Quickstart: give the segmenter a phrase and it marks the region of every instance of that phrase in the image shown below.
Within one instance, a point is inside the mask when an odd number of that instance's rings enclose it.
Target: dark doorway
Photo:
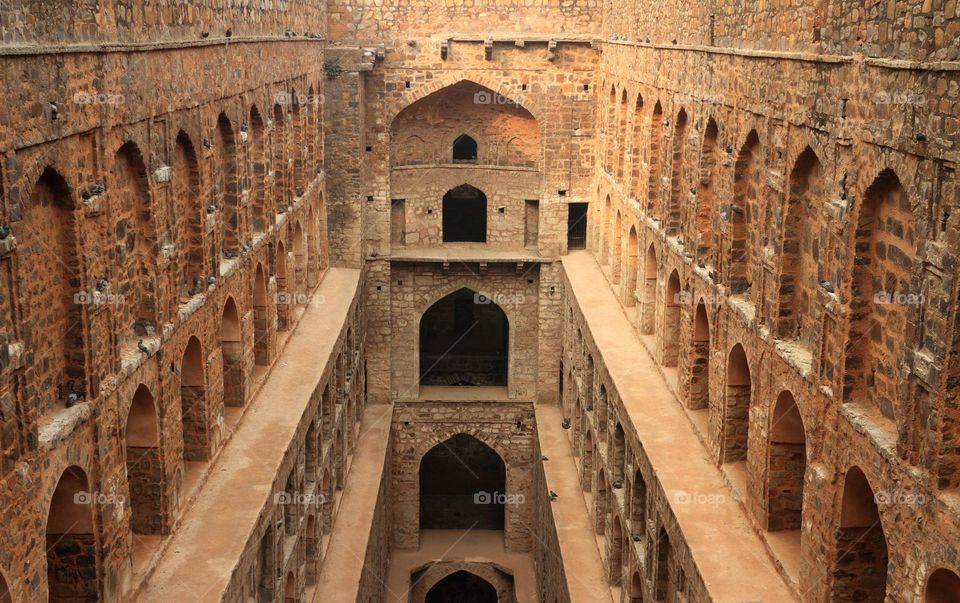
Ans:
[[[419,330],[420,340],[420,385],[465,386],[506,386],[508,371],[509,323],[504,311],[485,295],[463,288],[439,300],[426,311],[421,318]]]
[[[506,500],[505,467],[503,460],[494,450],[482,442],[467,434],[458,434],[438,444],[424,455],[420,463],[420,529],[467,529],[504,530],[504,512]]]
[[[483,192],[469,185],[462,185],[448,191],[443,199],[443,216],[442,220],[443,242],[486,242],[487,220],[487,198]]]
[[[587,225],[587,203],[570,203],[568,206],[568,249],[573,250],[586,249]]]
[[[430,589],[425,599],[426,603],[497,603],[498,597],[496,590],[489,582],[467,571],[460,570],[442,579]]]
[[[476,141],[471,137],[465,134],[462,134],[455,139],[452,148],[454,162],[465,161],[476,161],[478,157],[478,147]]]

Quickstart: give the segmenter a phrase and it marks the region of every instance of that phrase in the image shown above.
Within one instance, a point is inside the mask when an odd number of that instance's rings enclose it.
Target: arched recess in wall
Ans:
[[[161,452],[159,445],[159,425],[154,397],[146,385],[141,384],[134,393],[128,415],[124,434],[127,477],[130,496],[131,515],[130,522],[131,530],[137,534],[161,534],[164,528],[163,497],[163,470]]]
[[[181,358],[180,383],[181,414],[183,446],[183,456],[185,461],[204,461],[209,460],[209,412],[206,391],[205,357],[200,340],[193,335],[188,341]]]
[[[888,552],[886,538],[876,502],[877,498],[864,473],[859,467],[853,466],[847,472],[844,479],[838,528],[834,532],[834,555],[828,576],[832,576],[831,593],[832,601],[881,601],[885,600],[888,563]]]
[[[637,287],[639,248],[639,242],[635,226],[631,225],[627,239],[627,252],[624,270],[624,304],[628,307],[635,307],[637,299]]]
[[[283,240],[277,242],[275,261],[276,293],[277,331],[287,331],[290,327],[290,315],[291,307],[294,302],[291,295],[288,278],[288,258]]]
[[[288,160],[289,154],[287,138],[287,119],[283,107],[279,104],[275,104],[273,108],[273,120],[271,142],[272,151],[271,166],[273,173],[274,186],[273,195],[273,212],[279,212],[280,208],[286,208],[290,201],[289,171]]]
[[[442,200],[442,239],[444,243],[457,242],[487,242],[487,217],[488,211],[487,196],[483,191],[468,184],[464,184],[447,191]]]
[[[691,342],[689,353],[689,389],[687,403],[690,410],[702,410],[709,408],[709,401],[710,365],[709,361],[710,351],[710,326],[705,303],[701,297],[694,312],[694,317]]]
[[[224,113],[220,113],[217,120],[215,149],[217,156],[215,171],[218,198],[221,210],[222,228],[222,241],[224,257],[233,258],[239,253],[240,238],[239,193],[237,151],[233,126],[230,119]]]
[[[640,203],[643,208],[643,202],[641,201],[642,189],[641,175],[643,174],[642,156],[643,142],[643,133],[645,128],[644,117],[644,102],[642,96],[638,92],[634,105],[632,129],[632,136],[630,144],[631,153],[630,178],[630,183],[631,197]]]
[[[100,555],[94,520],[93,492],[85,471],[75,465],[63,470],[50,502],[45,531],[48,601],[52,603],[83,601],[100,601],[99,585]]]
[[[35,341],[43,344],[33,346],[35,379],[38,389],[36,398],[43,406],[43,411],[67,404],[69,394],[85,397],[88,391],[83,324],[83,304],[77,302],[76,294],[89,295],[90,291],[78,250],[78,237],[72,193],[65,179],[51,167],[46,167],[32,189],[28,206],[24,208],[22,221],[13,228],[19,244],[17,249],[19,273],[26,289],[23,293],[30,303],[24,305],[25,320]]]
[[[896,423],[904,422],[901,387],[898,366],[910,324],[920,324],[920,297],[912,281],[917,261],[917,233],[908,198],[896,174],[891,170],[883,170],[867,189],[857,217],[850,287],[850,318],[844,365],[844,401],[858,405]]]
[[[206,275],[204,268],[203,235],[203,224],[205,213],[204,205],[200,200],[200,174],[196,151],[190,137],[181,130],[177,135],[173,166],[174,192],[174,203],[177,209],[175,218],[179,222],[177,230],[178,246],[182,253],[180,265],[181,276],[179,293],[182,298],[188,298],[205,290]]]
[[[501,307],[481,294],[468,288],[461,288],[440,299],[428,308],[419,319],[419,385],[506,386],[508,381],[509,341],[509,319]]]
[[[686,137],[687,115],[684,109],[680,109],[674,125],[672,143],[671,174],[671,184],[669,192],[669,201],[666,213],[663,217],[666,228],[666,233],[671,236],[682,234],[684,206],[687,198],[684,188],[684,158]]]
[[[668,279],[664,292],[662,325],[660,336],[662,344],[661,364],[667,367],[675,367],[678,363],[681,311],[681,304],[684,298],[678,270],[673,270]]]
[[[648,215],[662,219],[659,209],[659,200],[662,169],[663,162],[662,149],[663,113],[661,105],[658,100],[654,107],[649,125],[648,142],[649,146],[648,159],[648,183],[646,209]]]
[[[619,283],[621,274],[622,264],[622,249],[623,245],[622,220],[622,215],[619,209],[615,212],[615,217],[611,226],[610,238],[612,243],[611,264],[611,274],[613,283]]]
[[[468,434],[459,433],[431,448],[419,461],[419,525],[421,530],[432,529],[472,529],[503,530],[505,524],[504,515],[507,499],[506,466],[501,456],[487,444]]]
[[[601,249],[600,254],[601,263],[608,264],[610,260],[612,245],[611,236],[611,232],[613,217],[613,209],[611,197],[607,193],[603,207],[603,214],[598,222],[598,226]]]
[[[606,115],[603,121],[605,134],[604,139],[605,145],[603,167],[608,174],[613,174],[613,159],[615,150],[617,97],[615,85],[611,84],[606,109]]]
[[[222,365],[223,393],[225,406],[234,407],[242,406],[245,401],[245,377],[243,365],[243,348],[241,334],[240,315],[234,297],[228,297],[223,308],[220,332],[220,338]]]
[[[295,302],[298,306],[306,303],[306,277],[308,261],[306,236],[300,220],[294,224],[292,245],[293,249],[296,299]]]
[[[757,195],[759,168],[759,138],[755,130],[751,130],[739,152],[734,168],[733,198],[727,214],[730,225],[729,260],[729,281],[732,294],[742,294],[748,292],[751,286],[752,278],[750,270],[751,247],[760,243],[751,236],[750,230],[755,219],[755,200]]]
[[[766,477],[767,515],[767,527],[768,531],[799,530],[801,526],[803,502],[804,478],[806,467],[806,440],[804,424],[794,397],[790,391],[784,390],[777,398],[773,411],[769,433],[769,442]],[[799,546],[799,532],[795,543]]]
[[[816,266],[811,257],[811,251],[817,204],[823,200],[821,164],[813,150],[807,147],[796,160],[789,179],[787,206],[784,213],[782,237],[780,244],[781,267],[779,309],[776,331],[778,339],[795,340],[808,350],[813,347],[813,327],[811,313],[811,294],[815,293]]]
[[[3,572],[0,572],[0,603],[12,603],[13,601],[12,597],[7,581]]]
[[[541,163],[541,135],[539,123],[532,113],[515,100],[472,81],[461,80],[417,99],[398,112],[390,123],[390,163],[393,167],[427,163],[507,164],[519,166],[536,167]],[[509,156],[493,152],[493,141],[509,141]],[[422,146],[412,144],[421,141]]]
[[[269,226],[267,217],[271,214],[268,209],[266,185],[267,163],[264,126],[263,119],[257,106],[253,105],[250,110],[248,130],[249,141],[248,148],[251,175],[250,208],[251,212],[250,221],[253,232],[258,233],[265,232]]]
[[[618,120],[616,134],[615,164],[616,174],[616,178],[619,183],[623,183],[625,157],[627,153],[627,142],[628,134],[627,130],[628,116],[628,100],[627,89],[622,89],[620,101],[618,108]]]
[[[436,583],[427,593],[424,603],[497,603],[499,599],[496,588],[484,579],[470,572],[464,570],[460,570],[445,577]]]
[[[291,139],[292,176],[291,180],[294,197],[301,197],[304,193],[304,134],[303,111],[301,105],[301,95],[293,88],[290,96],[291,102],[288,106],[288,111],[292,128]]]
[[[644,270],[642,296],[642,304],[640,322],[640,332],[645,335],[653,335],[655,331],[656,304],[657,298],[656,292],[658,279],[658,264],[655,246],[651,243],[647,249],[644,260]]]
[[[714,216],[716,199],[715,194],[715,176],[717,169],[717,151],[719,132],[718,126],[714,119],[709,118],[701,144],[699,166],[698,191],[696,202],[696,216],[694,228],[698,240],[696,255],[710,265],[716,265],[716,260],[714,256],[715,245],[715,237]]]
[[[751,372],[747,355],[741,344],[736,343],[730,351],[727,361],[726,389],[724,393],[723,416],[721,440],[721,462],[726,463],[746,460],[747,456],[749,420],[749,412],[751,404],[752,386]]]
[[[119,294],[126,303],[115,305],[120,315],[121,332],[118,337],[122,348],[141,337],[157,335],[156,325],[158,316],[157,277],[156,259],[158,251],[154,216],[145,164],[139,149],[135,143],[127,142],[116,151],[108,192],[112,191],[116,204],[117,219],[115,227],[118,253],[117,261],[121,275],[116,291],[111,287],[110,292]]]
[[[265,366],[270,363],[270,337],[271,317],[269,311],[266,275],[262,264],[258,263],[256,267],[253,288],[254,359],[256,365]]]
[[[924,603],[955,603],[960,600],[960,577],[954,572],[945,568],[940,568],[933,572],[928,579],[925,590]]]

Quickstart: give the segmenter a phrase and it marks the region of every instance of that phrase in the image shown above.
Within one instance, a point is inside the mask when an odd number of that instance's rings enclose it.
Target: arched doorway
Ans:
[[[46,523],[46,549],[48,592],[49,603],[82,601],[86,602],[99,601],[97,561],[99,557],[99,550],[95,535],[93,513],[93,497],[86,474],[80,467],[72,466],[66,469],[61,476],[52,497]]]
[[[470,572],[460,570],[449,575],[436,583],[428,592],[425,599],[425,603],[498,603],[498,592],[489,582]]]
[[[420,529],[469,529],[504,530],[504,514],[506,498],[506,473],[504,461],[497,452],[479,440],[467,434],[457,434],[435,446],[422,457],[419,471]]]
[[[688,358],[689,386],[687,401],[688,408],[692,410],[701,410],[709,407],[709,384],[710,370],[709,366],[710,344],[710,327],[705,304],[701,298],[695,311],[691,345]]]
[[[242,345],[239,312],[233,297],[228,297],[224,306],[221,325],[221,342],[224,400],[225,406],[243,406],[245,396],[242,361]]]
[[[269,364],[270,360],[269,330],[270,324],[270,316],[268,312],[266,276],[262,264],[258,263],[256,268],[253,292],[254,328],[254,356],[256,365],[265,366]]]
[[[863,471],[855,466],[849,469],[844,480],[839,526],[835,533],[834,563],[831,572],[833,580],[831,587],[831,601],[862,601],[868,603],[880,603],[885,600],[888,559],[887,544],[874,493]]]
[[[421,317],[419,328],[420,385],[476,386],[506,386],[508,381],[509,327],[507,316],[499,306],[487,297],[464,287],[435,302]]]
[[[637,299],[637,278],[638,266],[639,246],[637,234],[635,227],[631,226],[628,234],[627,249],[627,253],[624,278],[624,304],[628,307],[635,307]]]
[[[276,251],[275,265],[276,283],[276,301],[277,327],[278,331],[287,331],[290,327],[290,313],[291,307],[295,300],[291,299],[291,295],[288,288],[287,269],[287,258],[285,246],[282,241],[278,241]]]
[[[678,364],[682,290],[678,272],[674,270],[669,277],[665,293],[663,313],[663,325],[661,333],[662,349],[661,364],[666,367],[674,367]]]
[[[130,521],[131,530],[137,534],[159,534],[163,531],[162,492],[163,475],[159,443],[159,427],[154,397],[146,385],[141,384],[136,390],[127,419],[125,431],[125,445],[127,476],[132,513]]]
[[[658,276],[657,273],[657,259],[655,247],[652,243],[648,248],[645,255],[644,274],[644,279],[642,297],[642,314],[640,322],[640,329],[642,334],[647,335],[653,335],[655,331],[656,292]]]
[[[955,603],[960,601],[960,577],[950,569],[942,568],[933,572],[928,579],[925,591],[924,603]]]
[[[768,516],[767,527],[768,531],[791,530],[799,530],[801,525],[804,477],[806,463],[805,430],[801,415],[791,392],[784,390],[778,397],[773,413],[770,431],[769,453],[767,467],[767,494]]]
[[[205,377],[205,359],[200,341],[195,337],[190,337],[181,360],[180,385],[183,456],[185,461],[204,461],[208,459],[209,451],[209,436],[207,420]]]
[[[729,353],[727,368],[727,380],[723,413],[721,452],[721,462],[726,463],[746,460],[747,456],[749,417],[752,387],[751,374],[746,354],[741,344],[736,344]]]
[[[476,140],[466,134],[460,134],[454,141],[452,145],[452,158],[454,162],[476,162],[478,158],[478,146]]]
[[[444,243],[451,242],[487,242],[487,196],[480,190],[467,184],[463,184],[448,191],[444,196],[442,202],[442,239]]]

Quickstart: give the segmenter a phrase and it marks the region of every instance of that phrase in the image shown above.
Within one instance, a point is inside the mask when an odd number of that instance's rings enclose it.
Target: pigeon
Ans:
[[[550,459],[547,456],[543,455],[542,454],[541,461],[547,461]]]
[[[558,494],[552,490],[550,490],[549,493],[549,497],[551,502],[557,499],[558,498]]]
[[[705,263],[703,259],[699,259],[697,263],[698,267],[701,268],[705,268]]]
[[[834,293],[835,290],[833,285],[830,281],[824,280],[819,284],[829,293]]]
[[[562,422],[562,428],[565,429],[570,429],[571,427],[571,423],[569,419],[565,418],[564,418]]]
[[[632,533],[632,541],[635,542],[640,542],[641,540],[641,536],[638,534],[634,533],[633,535]]]
[[[5,240],[9,236],[11,231],[9,225],[3,223],[0,227],[0,240]]]
[[[107,289],[108,283],[108,279],[105,277],[101,277],[96,284],[96,290],[101,293]]]
[[[66,407],[69,408],[73,406],[77,403],[79,398],[78,394],[72,392],[67,396],[66,403]]]
[[[708,278],[709,276],[710,280],[715,281],[716,279],[716,275],[715,271],[709,271],[708,274]]]
[[[102,194],[105,190],[105,186],[102,182],[98,182],[93,185],[91,192],[94,196]]]
[[[526,427],[523,421],[518,420],[516,423],[516,425],[517,429],[522,430]]]
[[[215,283],[216,281],[216,276],[212,275],[209,275],[207,279],[207,283],[211,285]]]
[[[624,486],[622,480],[617,480],[613,481],[611,485],[615,489],[620,489]]]
[[[207,206],[206,210],[208,214],[212,214],[216,212],[217,207],[215,204],[211,204]]]
[[[921,132],[917,132],[919,133],[916,133],[915,138],[918,142],[924,142],[928,139],[927,138],[925,134]]]
[[[212,147],[212,143],[209,138],[205,137],[201,140],[203,145],[206,149],[211,149]]]
[[[49,105],[50,111],[51,121],[57,121],[58,117],[59,110],[56,102],[50,100]]]
[[[145,354],[149,354],[150,350],[149,349],[144,343],[142,339],[140,341],[139,339],[137,346],[139,351]]]
[[[200,37],[203,39],[205,39],[209,37],[210,33],[211,32],[205,31],[203,32],[201,32]]]
[[[225,36],[228,38],[232,37],[233,33],[232,28],[228,28],[225,33]]]

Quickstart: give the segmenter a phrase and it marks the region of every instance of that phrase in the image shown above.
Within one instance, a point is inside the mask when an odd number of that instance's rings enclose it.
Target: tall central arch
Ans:
[[[469,386],[506,386],[508,374],[509,342],[509,321],[504,311],[487,297],[468,288],[462,288],[437,301],[421,317],[419,332],[420,385]]]

